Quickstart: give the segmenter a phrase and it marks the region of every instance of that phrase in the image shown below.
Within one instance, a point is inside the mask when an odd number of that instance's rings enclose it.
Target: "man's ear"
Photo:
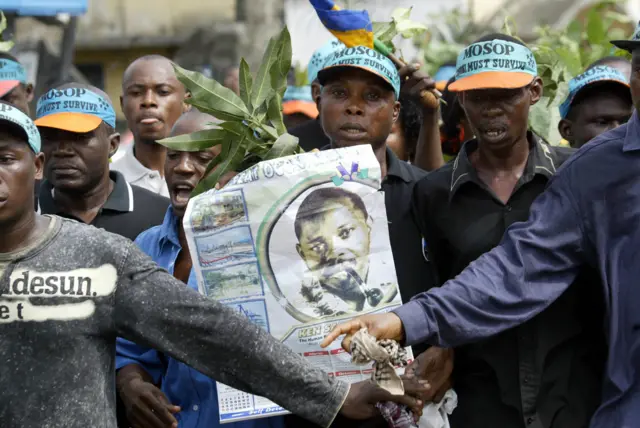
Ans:
[[[322,87],[316,79],[311,85],[311,90],[312,98],[314,102],[318,103],[318,99],[321,95]]]
[[[43,178],[44,167],[45,161],[45,156],[43,152],[39,152],[41,153],[36,154],[34,158],[35,175],[35,179],[38,180],[42,180]]]
[[[120,143],[120,134],[116,132],[108,136],[110,146],[109,149],[109,158],[110,158],[115,155],[119,147]]]
[[[531,96],[531,105],[535,104],[539,101],[543,94],[543,80],[539,77],[535,77],[531,84],[529,85],[529,89]]]
[[[561,136],[566,140],[570,142],[572,141],[574,136],[572,128],[573,124],[571,120],[565,119],[561,119],[558,124],[558,130]]]
[[[398,100],[394,102],[393,111],[393,123],[397,122],[398,118],[399,118],[401,105]]]
[[[31,102],[33,100],[34,96],[34,88],[33,84],[30,83],[25,86],[25,90],[27,97],[27,102]]]
[[[184,98],[182,111],[185,113],[191,110],[192,106],[191,105],[186,103],[185,101],[189,98],[191,98],[191,93],[187,91],[185,94]]]

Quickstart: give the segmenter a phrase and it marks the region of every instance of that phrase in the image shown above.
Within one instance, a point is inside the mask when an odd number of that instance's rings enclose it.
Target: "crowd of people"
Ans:
[[[186,104],[189,94],[176,77],[171,60],[155,54],[132,61],[122,77],[121,107],[135,142],[113,163],[120,141],[112,99],[98,87],[70,82],[47,89],[30,112],[34,91],[19,60],[7,52],[0,54],[0,189],[0,348],[1,364],[0,421],[6,427],[219,427],[216,381],[271,399],[293,414],[229,424],[237,428],[296,427],[385,427],[375,403],[395,400],[420,415],[424,403],[439,401],[453,384],[459,405],[450,417],[451,428],[577,428],[634,427],[640,418],[637,344],[640,321],[634,306],[640,269],[636,259],[640,245],[640,162],[640,123],[633,102],[640,100],[640,26],[630,40],[612,42],[633,54],[632,62],[620,57],[604,57],[572,80],[557,128],[569,147],[545,141],[529,129],[529,110],[545,93],[532,51],[521,40],[502,34],[489,34],[471,44],[431,79],[416,63],[399,69],[386,57],[331,40],[310,58],[307,86],[290,85],[282,105],[289,131],[305,150],[324,150],[369,144],[380,164],[391,246],[403,306],[385,315],[365,315],[335,328],[323,345],[346,333],[343,345],[349,351],[349,337],[364,326],[379,339],[394,339],[412,346],[416,358],[405,371],[405,395],[395,397],[369,381],[349,385],[306,363],[301,357],[226,306],[200,296],[182,222],[191,193],[221,149],[217,146],[199,151],[167,150],[157,140],[211,128],[219,120]],[[440,88],[444,102],[436,108],[423,100],[422,93]],[[230,69],[224,84],[238,91],[237,69]]]

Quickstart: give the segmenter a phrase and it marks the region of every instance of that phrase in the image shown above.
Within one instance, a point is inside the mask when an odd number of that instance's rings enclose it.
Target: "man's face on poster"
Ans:
[[[368,219],[364,212],[356,207],[347,197],[334,200],[328,200],[321,211],[304,218],[301,227],[297,249],[298,253],[314,276],[323,285],[348,291],[365,282],[368,270],[368,261],[370,249],[371,229]]]

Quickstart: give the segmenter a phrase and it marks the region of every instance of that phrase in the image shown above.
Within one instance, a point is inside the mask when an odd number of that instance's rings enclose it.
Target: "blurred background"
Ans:
[[[142,55],[156,53],[172,58],[186,68],[193,69],[220,80],[224,79],[226,71],[244,57],[254,69],[259,62],[267,40],[286,24],[291,32],[293,47],[293,60],[302,75],[311,54],[328,40],[329,36],[307,0],[0,0],[0,8],[7,15],[8,25],[3,36],[16,42],[14,51],[27,69],[30,79],[36,86],[36,99],[44,88],[61,81],[69,80],[84,81],[105,90],[117,105],[123,71],[131,61]],[[426,24],[430,31],[419,40],[402,40],[400,44],[404,58],[424,62],[429,70],[435,70],[448,61],[454,60],[460,46],[489,31],[499,31],[506,24],[525,41],[535,40],[544,31],[566,31],[573,22],[586,22],[594,7],[598,7],[597,13],[602,14],[603,1],[573,0],[347,0],[338,2],[345,8],[368,9],[373,21],[388,20],[395,8],[413,6],[412,19]],[[640,0],[603,2],[615,26],[629,35],[640,16]],[[118,104],[117,109],[119,131],[126,131],[125,121]]]

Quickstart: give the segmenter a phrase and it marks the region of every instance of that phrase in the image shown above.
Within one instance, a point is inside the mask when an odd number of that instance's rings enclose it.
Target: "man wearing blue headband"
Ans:
[[[63,215],[126,237],[132,240],[144,230],[162,223],[165,210],[169,203],[168,199],[136,186],[128,184],[121,173],[109,170],[109,159],[118,149],[120,136],[115,130],[115,112],[107,95],[97,88],[80,84],[67,84],[46,92],[38,101],[35,122],[41,133],[46,160],[45,167],[45,180],[41,186],[39,194],[39,205],[41,213]]]
[[[560,108],[561,119],[558,125],[559,132],[566,141],[574,148],[579,148],[595,137],[627,122],[633,111],[633,106],[629,84],[625,76],[618,70],[609,66],[597,65],[591,67],[569,82],[569,95]]]
[[[602,389],[605,343],[602,331],[602,306],[596,271],[587,268],[577,269],[566,286],[572,285],[564,296],[547,309],[528,313],[526,324],[490,338],[484,333],[489,313],[497,318],[491,322],[493,334],[504,330],[497,327],[499,316],[493,305],[509,299],[510,292],[524,282],[534,298],[548,286],[546,275],[533,273],[556,260],[551,242],[540,244],[523,232],[521,241],[499,250],[515,254],[498,274],[492,270],[480,272],[476,261],[503,241],[507,229],[527,220],[532,204],[554,180],[555,173],[575,150],[568,148],[550,147],[528,131],[529,107],[539,100],[543,89],[533,54],[520,40],[501,34],[489,34],[461,51],[458,59],[456,81],[449,86],[456,91],[476,138],[467,141],[454,161],[431,173],[416,184],[413,195],[413,212],[427,245],[427,254],[442,286],[419,295],[389,315],[362,320],[340,327],[337,331],[350,332],[350,328],[372,319],[381,323],[373,328],[384,337],[400,330],[408,346],[423,342],[455,349],[453,377],[459,404],[449,419],[451,428],[585,428],[597,407]],[[544,262],[517,257],[515,253],[535,249],[546,252]],[[461,274],[472,291],[460,287],[452,300],[438,299],[441,294],[451,298],[450,286],[458,283]],[[557,217],[558,208],[539,211],[535,217],[550,219]],[[544,239],[553,240],[561,231],[544,233]],[[433,370],[447,373],[444,366]],[[470,339],[461,341],[456,333]],[[563,203],[572,207],[568,197]]]
[[[4,101],[17,107],[23,112],[28,115],[30,114],[29,103],[32,101],[34,93],[32,84],[27,82],[26,72],[24,68],[14,56],[6,52],[0,52],[0,100]]]

